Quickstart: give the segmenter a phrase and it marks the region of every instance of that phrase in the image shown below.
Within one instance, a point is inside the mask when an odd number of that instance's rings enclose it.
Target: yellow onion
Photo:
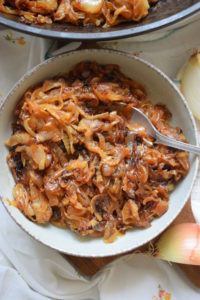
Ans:
[[[181,90],[184,96],[188,103],[191,110],[195,116],[196,118],[200,119],[200,53],[197,53],[191,57],[181,72],[180,78],[181,80]]]
[[[165,260],[178,263],[196,265],[200,265],[200,224],[190,223],[181,223],[183,224],[178,224],[166,230],[156,244],[155,257]]]

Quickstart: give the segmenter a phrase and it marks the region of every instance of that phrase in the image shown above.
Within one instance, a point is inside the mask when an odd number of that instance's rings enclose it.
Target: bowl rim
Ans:
[[[111,54],[114,53],[131,58],[144,64],[152,70],[160,75],[164,80],[168,82],[171,86],[178,94],[187,110],[189,115],[194,132],[195,144],[198,147],[198,133],[194,117],[185,99],[178,88],[168,76],[162,71],[154,65],[147,61],[141,58],[128,53],[123,51],[107,49],[85,49],[79,50],[69,51],[63,54],[58,55],[48,59],[42,62],[31,69],[26,73],[17,81],[13,87],[4,98],[0,106],[0,119],[3,112],[4,106],[12,95],[16,92],[19,86],[34,73],[39,71],[41,67],[54,61],[77,53],[89,52],[102,52]],[[171,224],[181,211],[188,200],[192,190],[193,185],[197,175],[198,167],[198,158],[197,155],[194,159],[194,167],[193,176],[191,181],[190,188],[185,195],[184,200],[179,207],[170,217],[165,227],[150,236],[144,241],[138,245],[126,247],[122,250],[117,250],[113,253],[112,249],[109,254],[102,253],[96,254],[76,252],[56,248],[49,243],[45,242],[38,237],[34,236],[32,232],[31,232],[17,220],[9,209],[10,205],[7,200],[0,195],[0,200],[8,213],[18,226],[30,236],[35,240],[48,247],[61,253],[81,257],[105,257],[112,256],[129,252],[142,246],[149,242],[153,239],[159,235]]]
[[[110,40],[126,38],[140,35],[155,31],[163,28],[167,26],[172,25],[200,11],[200,2],[197,2],[189,7],[171,16],[155,22],[136,27],[132,27],[127,29],[122,29],[111,31],[98,32],[94,33],[86,32],[88,33],[64,32],[46,29],[42,28],[34,27],[11,20],[0,16],[0,24],[13,29],[27,34],[54,39],[62,39],[78,41],[92,41],[90,40],[97,41]]]

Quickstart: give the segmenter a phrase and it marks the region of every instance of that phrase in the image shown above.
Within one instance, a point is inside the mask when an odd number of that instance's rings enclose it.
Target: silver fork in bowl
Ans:
[[[200,155],[200,147],[195,146],[193,145],[178,141],[174,139],[164,135],[158,131],[147,116],[140,110],[136,108],[132,108],[132,112],[131,121],[138,124],[142,125],[145,129],[147,134],[148,135],[154,138],[154,143],[161,144],[185,151],[194,153],[195,154]],[[128,138],[129,141],[131,138],[131,134]]]

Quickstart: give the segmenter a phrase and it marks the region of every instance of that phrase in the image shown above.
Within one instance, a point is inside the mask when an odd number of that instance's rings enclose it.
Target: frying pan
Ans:
[[[7,26],[11,28],[25,33],[48,38],[64,39],[77,40],[81,41],[86,40],[109,40],[128,37],[144,34],[178,22],[185,18],[190,16],[200,10],[200,0],[160,0],[157,5],[153,6],[149,11],[149,15],[139,22],[135,22],[123,23],[111,28],[106,29],[106,30],[99,27],[92,26],[78,26],[66,23],[56,23],[49,25],[34,25],[36,24],[26,25],[21,23],[19,17],[0,13],[0,24]]]

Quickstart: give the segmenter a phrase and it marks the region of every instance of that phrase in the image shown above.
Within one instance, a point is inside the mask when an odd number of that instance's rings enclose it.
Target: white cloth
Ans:
[[[33,239],[21,230],[7,214],[2,204],[1,203],[0,208],[1,227],[0,232],[0,247],[1,251],[0,255],[5,257],[12,263],[12,267],[3,257],[4,263],[4,269],[2,269],[4,276],[8,276],[7,271],[13,278],[15,274],[16,280],[11,281],[11,287],[15,289],[18,285],[18,281],[22,281],[26,288],[26,292],[35,299],[39,299],[32,295],[32,291],[27,285],[40,294],[50,298],[73,300],[76,299],[98,299],[98,291],[95,287],[99,278],[89,281],[80,275],[68,262],[68,261],[57,252],[41,244]],[[0,287],[5,290],[5,284]],[[18,289],[19,295],[22,291]],[[0,289],[0,300],[2,293]],[[19,298],[21,300],[30,298]],[[6,271],[5,265],[8,266]],[[40,299],[47,299],[43,297]]]
[[[0,203],[0,300],[30,300],[58,299],[75,300],[83,299],[88,300],[119,300],[124,299],[129,300],[138,299],[147,300],[151,299],[158,300],[184,300],[188,298],[195,300],[200,299],[200,291],[193,286],[176,267],[165,262],[138,254],[126,256],[110,264],[91,279],[84,278],[74,269],[62,255],[34,240],[19,228],[5,211],[4,207]],[[101,45],[111,48],[125,50],[137,54],[156,65],[174,79],[176,73],[191,53],[200,46],[199,35],[200,21],[197,21],[179,30],[175,29],[169,32],[159,33],[159,40],[154,33],[150,42],[146,37],[144,41],[136,42],[135,38],[122,41],[116,41],[108,43],[101,42]],[[0,83],[0,100],[25,72],[48,56],[54,43],[51,41],[33,37],[6,29],[0,32],[0,68],[1,72]],[[192,194],[192,205],[196,217],[196,208],[200,205],[198,201],[200,174],[195,185],[196,192]],[[78,47],[78,42],[66,46],[72,48]],[[66,48],[58,51],[63,52]]]
[[[195,300],[199,299],[199,292],[195,289],[191,288],[190,284],[182,277],[175,267],[167,263],[157,259],[153,259],[139,254],[131,255],[112,264],[107,270],[107,276],[105,276],[99,286],[100,295],[100,299],[105,300],[119,300],[123,299],[132,300],[147,300],[151,299],[160,300],[181,300],[190,299]],[[159,291],[163,289],[163,292]]]

